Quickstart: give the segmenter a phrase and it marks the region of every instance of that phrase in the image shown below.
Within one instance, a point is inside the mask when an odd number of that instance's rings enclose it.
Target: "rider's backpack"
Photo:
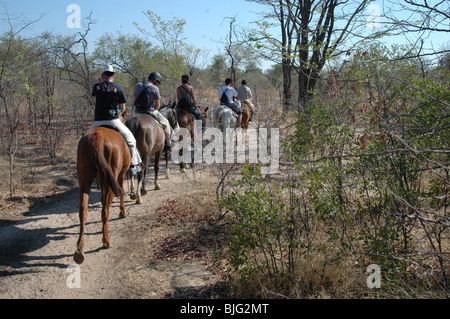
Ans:
[[[224,88],[223,94],[221,96],[220,100],[221,104],[226,104],[230,103],[229,100],[228,95],[227,97],[226,93],[228,90],[228,88],[226,88],[225,90]]]
[[[186,110],[190,110],[191,107],[194,106],[186,97],[186,95],[185,95],[178,101],[177,106],[177,108],[180,108]],[[190,97],[191,95],[191,93],[187,89],[182,86],[181,86]]]
[[[134,104],[138,110],[144,111],[147,109],[149,102],[148,91],[148,87],[150,86],[145,86],[145,82],[143,82],[143,89],[140,93],[136,99]]]

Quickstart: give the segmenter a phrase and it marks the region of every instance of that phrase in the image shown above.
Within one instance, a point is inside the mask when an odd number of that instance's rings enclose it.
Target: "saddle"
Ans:
[[[145,114],[150,116],[154,118],[157,124],[158,125],[162,128],[165,129],[165,125],[161,124],[158,120],[156,116],[155,117],[154,113],[147,111],[143,111],[139,113],[141,114]]]
[[[125,138],[120,132],[119,130],[111,125],[104,124],[102,125],[97,126],[98,129],[98,127],[102,127],[106,128],[111,129],[117,132],[124,138],[125,142],[125,143],[128,147],[129,149],[130,147],[130,146],[127,142]]]
[[[236,113],[234,109],[227,105],[223,104],[221,104],[222,108],[222,109],[219,114],[221,117],[223,113],[226,109],[228,109],[232,111],[232,113],[233,117],[237,119],[238,118],[238,114]]]
[[[191,119],[194,123],[196,119],[193,113],[192,113],[188,110],[184,108],[180,107],[179,108],[177,104],[176,110],[175,108],[177,114],[177,118],[180,112],[184,112],[189,114],[191,118]]]
[[[114,130],[118,132],[119,132],[116,128],[111,125],[109,125],[103,124],[105,125],[100,125],[96,127],[102,127]]]

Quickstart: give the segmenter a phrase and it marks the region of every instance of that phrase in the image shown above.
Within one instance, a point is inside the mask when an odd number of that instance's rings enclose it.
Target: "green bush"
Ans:
[[[288,274],[294,268],[290,258],[284,259],[285,254],[292,254],[298,245],[293,236],[292,216],[282,197],[281,187],[264,183],[259,166],[246,166],[241,170],[242,178],[234,184],[243,192],[233,192],[223,200],[222,204],[233,213],[229,219],[230,231],[230,238],[228,244],[229,265],[233,271],[237,273],[243,283],[260,273],[266,273],[271,278],[281,273]]]

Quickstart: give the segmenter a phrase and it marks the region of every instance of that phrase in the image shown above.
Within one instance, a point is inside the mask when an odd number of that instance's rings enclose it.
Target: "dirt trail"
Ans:
[[[0,298],[67,298],[71,299],[92,298],[127,298],[202,297],[202,291],[217,279],[203,258],[156,258],[159,249],[157,244],[163,234],[157,231],[156,209],[165,200],[198,192],[199,179],[208,178],[206,172],[189,170],[183,175],[176,166],[171,164],[171,179],[164,178],[164,167],[161,167],[160,185],[162,189],[158,191],[152,190],[144,197],[142,205],[137,205],[127,197],[126,202],[128,216],[124,219],[119,219],[119,200],[115,199],[112,206],[109,223],[112,248],[103,250],[101,239],[100,194],[94,184],[91,190],[88,219],[86,223],[85,250],[86,260],[79,268],[69,268],[76,264],[73,259],[79,232],[78,209],[78,188],[72,188],[57,198],[35,209],[12,215],[0,214]],[[150,170],[147,180],[147,188],[151,189],[153,185],[153,170]]]

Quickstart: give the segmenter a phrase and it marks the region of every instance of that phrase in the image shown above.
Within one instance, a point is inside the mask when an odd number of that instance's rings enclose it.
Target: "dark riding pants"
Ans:
[[[203,117],[203,116],[199,110],[194,106],[191,106],[188,110],[190,113],[194,115],[194,116],[197,120],[201,120]]]

